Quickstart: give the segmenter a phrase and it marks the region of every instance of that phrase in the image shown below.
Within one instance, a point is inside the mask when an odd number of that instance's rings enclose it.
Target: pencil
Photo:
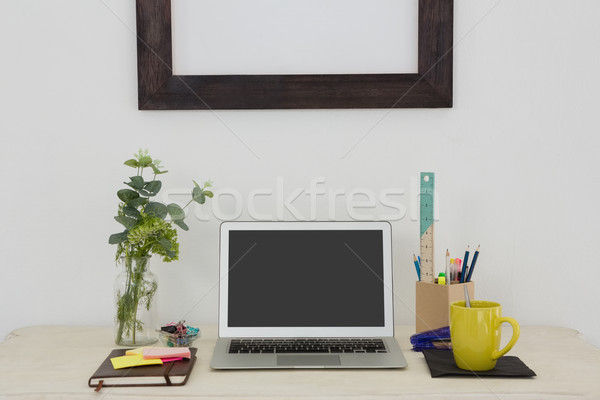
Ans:
[[[450,268],[449,261],[450,255],[448,250],[447,248],[446,255],[446,263],[445,268],[446,284],[449,285],[450,285],[451,280],[450,273]]]

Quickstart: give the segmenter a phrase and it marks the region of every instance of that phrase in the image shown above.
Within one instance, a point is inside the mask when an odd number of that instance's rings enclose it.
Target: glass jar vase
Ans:
[[[114,283],[114,299],[116,308],[114,329],[116,345],[141,346],[151,344],[158,340],[157,332],[158,324],[156,305],[156,295],[158,284],[156,275],[151,272],[149,267],[151,257],[121,257],[117,263],[120,269]]]

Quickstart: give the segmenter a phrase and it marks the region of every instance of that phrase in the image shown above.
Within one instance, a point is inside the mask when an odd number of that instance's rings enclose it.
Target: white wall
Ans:
[[[405,110],[142,112],[136,110],[136,63],[134,2],[117,0],[5,0],[0,7],[0,167],[2,184],[0,246],[0,337],[15,328],[34,324],[112,324],[113,247],[107,244],[108,235],[119,230],[113,219],[117,203],[115,193],[130,172],[121,163],[140,147],[147,148],[169,168],[164,187],[176,190],[190,186],[192,179],[213,178],[217,189],[234,188],[245,197],[256,188],[277,189],[277,179],[283,179],[286,196],[294,188],[308,188],[312,178],[326,177],[325,189],[367,188],[377,194],[387,188],[402,188],[406,194],[393,198],[407,207],[406,217],[393,222],[397,321],[413,324],[415,274],[411,260],[418,247],[418,222],[411,220],[411,183],[421,171],[435,171],[439,195],[438,260],[447,247],[458,256],[467,244],[483,247],[476,274],[477,297],[502,301],[506,315],[514,316],[523,324],[563,325],[580,330],[593,344],[600,345],[600,327],[597,241],[600,227],[598,169],[600,85],[599,24],[600,3],[593,0],[502,0],[459,0],[455,2],[455,108],[438,110]],[[218,220],[202,222],[191,216],[189,232],[181,234],[181,261],[171,264],[153,263],[160,278],[160,312],[164,321],[184,317],[191,323],[216,323],[217,240]],[[257,203],[258,211],[275,213],[274,195]],[[318,202],[318,217],[327,219],[327,198],[323,195]],[[295,204],[308,215],[308,203],[304,195]],[[380,207],[360,213],[388,213],[394,210]],[[338,218],[349,219],[340,201]]]

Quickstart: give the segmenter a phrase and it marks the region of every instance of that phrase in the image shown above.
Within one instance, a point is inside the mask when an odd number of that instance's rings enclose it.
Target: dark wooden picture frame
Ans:
[[[172,62],[171,0],[136,0],[138,76],[138,106],[140,110],[229,109],[332,109],[357,108],[452,108],[453,34],[453,0],[419,0],[418,43],[418,73],[313,75],[172,75]]]

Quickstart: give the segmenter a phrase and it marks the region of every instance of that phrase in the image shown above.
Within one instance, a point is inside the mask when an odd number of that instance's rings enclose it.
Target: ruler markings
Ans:
[[[422,172],[420,183],[420,233],[421,281],[432,283],[434,282],[434,272],[435,268],[434,263],[434,190],[435,174],[428,172]]]

